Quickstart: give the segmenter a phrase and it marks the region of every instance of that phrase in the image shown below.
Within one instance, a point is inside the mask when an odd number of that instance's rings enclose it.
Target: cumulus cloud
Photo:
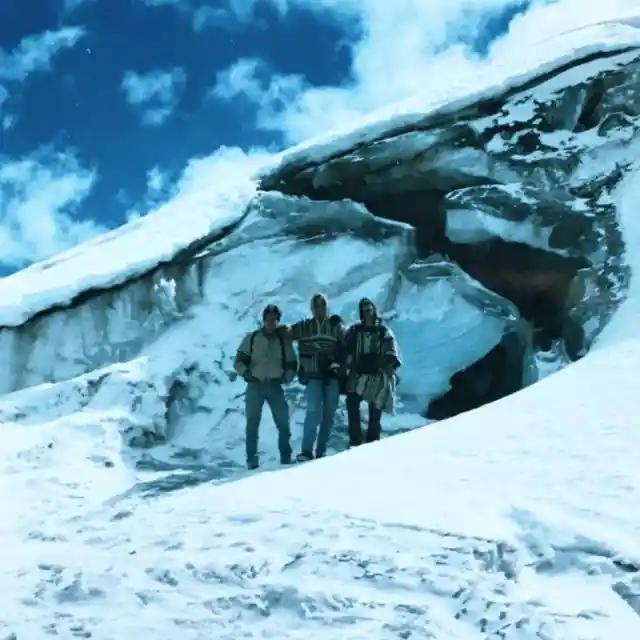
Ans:
[[[271,130],[281,128],[281,114],[299,99],[310,88],[303,75],[290,75],[272,74],[270,68],[263,61],[253,58],[242,58],[218,74],[216,84],[209,93],[210,97],[217,98],[225,101],[229,101],[239,98],[257,105],[257,126],[262,129]]]
[[[96,180],[95,173],[82,167],[73,155],[43,153],[15,160],[0,161],[0,245],[2,249],[0,264],[13,270],[58,253],[103,232],[104,228],[92,221],[75,219],[74,215],[80,204],[90,192]]]
[[[177,187],[172,182],[170,173],[166,171],[162,171],[159,166],[155,166],[146,173],[146,192],[142,200],[136,206],[129,209],[126,215],[127,221],[138,219],[150,211],[159,207],[177,193]]]
[[[63,0],[62,9],[67,12],[72,12],[82,6],[97,1],[95,0]]]
[[[476,85],[479,77],[499,79],[509,68],[517,73],[518,61],[523,64],[536,43],[567,30],[607,19],[615,14],[637,8],[637,0],[612,0],[608,3],[591,0],[560,0],[554,3],[549,0],[445,0],[429,2],[417,0],[288,0],[289,6],[295,5],[330,16],[339,24],[344,23],[351,55],[351,65],[341,85],[336,87],[313,87],[298,75],[284,75],[255,59],[241,59],[219,74],[210,96],[226,101],[249,100],[255,104],[257,128],[282,133],[284,143],[295,143],[324,131],[330,130],[377,108],[421,94],[446,95],[447,91],[455,93],[456,85],[463,90]],[[494,20],[515,14],[507,34],[489,47],[488,56],[480,55],[469,45],[480,38]]]
[[[184,69],[178,67],[167,70],[156,70],[146,73],[138,73],[134,71],[127,71],[123,78],[121,87],[129,104],[136,110],[143,124],[147,126],[158,126],[164,123],[171,115],[179,103],[182,92],[185,86],[187,77]]]
[[[262,2],[267,2],[283,16],[287,13],[292,4],[291,0],[224,0],[216,2],[216,6],[212,6],[205,0],[138,0],[143,4],[151,8],[158,7],[171,7],[178,11],[181,15],[191,20],[194,30],[199,31],[211,26],[226,26],[233,22],[248,22],[254,18],[257,6]]]
[[[38,71],[50,71],[53,57],[62,50],[72,47],[77,43],[84,34],[84,29],[77,27],[67,27],[56,31],[49,31],[22,39],[16,49],[8,52],[0,49],[0,80],[7,81],[23,81],[32,73]]]
[[[84,29],[77,27],[69,27],[54,31],[47,31],[40,34],[23,38],[15,49],[8,51],[0,48],[0,128],[5,130],[11,127],[15,120],[15,114],[8,113],[8,108],[12,94],[18,86],[34,73],[51,71],[54,57],[59,53],[76,45],[85,33]]]

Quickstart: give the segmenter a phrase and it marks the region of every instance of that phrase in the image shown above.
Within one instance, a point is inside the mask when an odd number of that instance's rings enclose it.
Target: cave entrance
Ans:
[[[312,172],[306,173],[303,179],[299,173],[290,179],[271,182],[261,187],[292,196],[303,196],[316,201],[336,201],[348,199],[363,205],[376,217],[409,224],[414,228],[415,253],[420,260],[437,254],[455,264],[485,287],[515,304],[523,318],[531,324],[533,345],[538,351],[549,351],[557,340],[563,341],[568,358],[576,359],[583,353],[584,339],[583,327],[571,320],[567,308],[571,284],[580,269],[589,265],[586,260],[568,257],[523,243],[510,241],[494,235],[477,242],[452,242],[447,235],[447,215],[444,198],[454,189],[415,188],[415,178],[413,188],[399,191],[396,183],[389,192],[381,192],[379,181],[375,187],[364,182],[352,182],[317,188],[313,185]],[[479,407],[518,391],[527,384],[529,361],[529,337],[515,329],[508,333],[482,358],[452,376],[449,391],[430,401],[423,414],[425,418],[442,420]],[[456,188],[478,185],[459,184]]]
[[[519,242],[508,241],[498,236],[476,243],[462,243],[449,241],[446,232],[445,190],[423,189],[372,194],[366,184],[340,185],[330,188],[315,189],[310,182],[304,185],[299,182],[290,184],[280,183],[278,191],[287,195],[302,196],[319,201],[349,199],[364,205],[374,216],[409,224],[415,229],[415,251],[420,260],[438,253],[457,265],[482,285],[515,304],[521,314],[533,327],[534,347],[544,351],[549,350],[555,340],[564,340],[570,359],[576,359],[582,351],[582,331],[567,317],[567,302],[571,284],[578,271],[589,264],[586,259],[565,256]]]

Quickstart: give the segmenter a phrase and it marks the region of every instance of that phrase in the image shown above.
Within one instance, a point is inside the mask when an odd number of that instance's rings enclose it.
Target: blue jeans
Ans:
[[[248,463],[257,460],[258,454],[259,430],[264,402],[268,404],[275,424],[278,431],[278,444],[281,458],[289,458],[292,452],[290,442],[291,438],[289,408],[281,384],[276,381],[267,381],[263,382],[248,382],[245,397],[246,427],[246,454]]]
[[[316,447],[316,456],[325,455],[339,401],[339,383],[337,379],[322,380],[312,379],[307,383],[306,392],[307,409],[303,427],[302,451],[306,453],[313,453],[314,443]]]

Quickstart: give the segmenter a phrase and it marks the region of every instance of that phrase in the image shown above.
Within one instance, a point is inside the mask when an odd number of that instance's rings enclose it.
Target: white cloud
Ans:
[[[79,40],[84,36],[84,29],[77,27],[69,27],[54,31],[49,31],[22,39],[16,48],[10,52],[0,48],[0,127],[4,130],[8,129],[15,121],[15,115],[6,114],[6,110],[11,98],[13,85],[18,85],[23,82],[33,73],[51,71],[53,58],[60,52],[76,45]]]
[[[138,0],[149,7],[172,7],[184,16],[191,20],[194,30],[199,32],[208,27],[214,27],[227,26],[234,21],[245,23],[254,20],[256,7],[265,0],[223,0],[216,2],[216,6],[194,2],[190,0]],[[282,16],[286,14],[293,4],[292,0],[266,0]]]
[[[261,61],[256,59],[242,58],[225,70],[218,74],[216,85],[210,92],[210,96],[227,101],[240,97],[260,106],[257,113],[257,126],[262,129],[271,130],[280,128],[280,114],[288,109],[309,87],[302,75],[270,75],[268,67]]]
[[[56,155],[33,156],[21,159],[0,162],[0,244],[2,248],[0,263],[11,268],[19,268],[37,260],[41,260],[75,245],[105,231],[103,227],[92,221],[74,219],[74,212],[91,191],[96,179],[95,173],[81,167],[75,157],[69,154],[54,154]]]
[[[121,86],[130,105],[136,109],[143,124],[150,126],[158,126],[164,123],[174,111],[178,104],[187,79],[185,71],[177,67],[169,70],[156,70],[146,73],[140,74],[134,71],[126,71]]]
[[[264,64],[252,59],[241,59],[220,74],[211,95],[223,100],[250,99],[257,108],[257,126],[262,129],[281,132],[286,143],[294,143],[339,126],[354,118],[388,104],[422,94],[440,94],[445,86],[474,84],[480,74],[498,77],[504,74],[505,65],[517,70],[516,58],[524,60],[535,43],[575,27],[586,25],[638,6],[637,0],[611,0],[608,4],[597,0],[561,0],[554,5],[538,0],[525,15],[514,20],[506,37],[493,45],[489,59],[481,60],[456,39],[463,33],[468,41],[486,30],[488,12],[499,11],[515,3],[508,0],[340,0],[288,0],[290,4],[331,15],[338,23],[349,25],[352,39],[348,44],[352,60],[347,81],[338,87],[311,87],[301,77],[279,74],[276,69],[270,76]],[[358,24],[357,36],[353,34],[353,24]]]
[[[63,0],[63,9],[67,12],[71,12],[86,4],[97,0]]]
[[[161,171],[159,167],[156,166],[147,172],[147,184],[149,195],[154,198],[162,195],[166,189],[168,184],[169,174]]]
[[[175,195],[175,185],[172,184],[170,173],[162,171],[158,166],[155,166],[146,173],[147,184],[145,196],[136,206],[129,209],[126,215],[127,221],[142,217],[145,213],[157,208],[165,202]]]
[[[10,116],[3,113],[3,106],[9,98],[9,93],[7,89],[0,84],[0,123]]]
[[[96,176],[91,172],[81,168],[73,156],[58,154],[50,158],[34,156],[20,159],[0,159],[0,264],[13,269],[47,257],[103,231],[102,227],[92,222],[74,220],[73,215],[76,206],[87,196],[93,185]],[[49,31],[22,39],[13,51],[0,50],[0,135],[14,125],[17,115],[8,111],[14,87],[21,84],[36,72],[51,72],[54,57],[59,53],[76,45],[84,35],[84,29],[77,27],[69,27],[54,31]]]
[[[29,74],[38,71],[51,71],[51,63],[54,56],[62,50],[73,47],[85,33],[83,29],[78,27],[67,27],[56,31],[49,31],[22,39],[17,48],[10,52],[0,49],[0,80],[7,81],[24,81]]]

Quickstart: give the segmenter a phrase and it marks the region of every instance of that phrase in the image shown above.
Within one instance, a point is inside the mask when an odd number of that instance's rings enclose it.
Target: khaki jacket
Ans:
[[[291,342],[278,335],[267,335],[261,330],[247,334],[243,339],[237,351],[234,363],[234,369],[240,376],[245,377],[249,376],[259,381],[276,381],[286,383],[292,382],[297,372],[297,360]]]

